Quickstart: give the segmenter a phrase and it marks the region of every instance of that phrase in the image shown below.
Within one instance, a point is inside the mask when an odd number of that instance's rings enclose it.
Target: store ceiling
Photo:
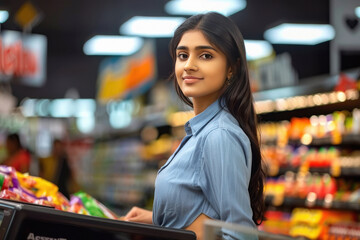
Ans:
[[[42,21],[32,29],[32,32],[46,35],[48,39],[48,45],[47,80],[45,86],[38,88],[12,84],[12,92],[21,101],[24,97],[39,98],[59,98],[64,97],[67,91],[72,88],[77,89],[80,98],[96,98],[96,84],[99,64],[105,57],[97,56],[87,56],[83,54],[82,48],[84,43],[91,37],[98,34],[119,34],[119,26],[134,15],[153,16],[168,16],[163,7],[167,0],[99,0],[95,1],[83,0],[33,0],[32,3],[38,7],[43,13]],[[324,0],[248,0],[246,9],[231,16],[238,25],[246,39],[262,40],[264,31],[268,28],[282,22],[307,23],[318,23],[325,24],[329,23],[329,0]],[[298,71],[300,78],[304,78],[316,75],[329,73],[329,42],[311,46],[277,45],[273,46],[277,54],[287,52],[291,54],[294,67]],[[165,79],[171,71],[171,62],[168,52],[169,39],[157,39],[156,43],[158,58],[158,75],[160,80]],[[0,27],[4,30],[21,30],[11,17],[25,1],[21,0],[1,0],[0,7],[7,9],[10,13],[10,19]]]

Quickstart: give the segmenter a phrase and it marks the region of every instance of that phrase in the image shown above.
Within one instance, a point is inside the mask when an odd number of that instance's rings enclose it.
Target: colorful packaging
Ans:
[[[14,168],[2,165],[0,165],[0,198],[24,202],[52,207],[59,210],[88,215],[112,219],[119,219],[114,213],[94,198],[84,192],[79,192],[71,196],[71,201],[68,200],[63,194],[58,191],[58,187],[54,184],[39,177],[31,176],[28,174],[23,174],[14,170]]]
[[[90,215],[100,217],[107,218],[103,211],[102,210],[98,205],[94,198],[93,198],[89,195],[85,193],[80,191],[80,192],[75,193],[74,196],[78,197],[81,201],[83,205],[90,214]]]

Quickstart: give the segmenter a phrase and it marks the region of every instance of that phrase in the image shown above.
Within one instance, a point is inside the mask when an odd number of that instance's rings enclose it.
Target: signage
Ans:
[[[31,232],[30,232],[27,238],[27,240],[67,240],[67,238],[56,238],[44,236],[38,236]]]
[[[335,38],[330,43],[330,73],[334,75],[341,73],[341,51],[360,52],[360,19],[356,15],[356,10],[360,5],[359,0],[330,0],[330,22],[335,29],[336,33]]]
[[[103,61],[100,67],[100,71],[98,79],[98,95],[97,97],[99,101],[106,102],[112,100],[131,98],[147,91],[152,85],[155,79],[156,73],[156,58],[154,52],[154,42],[150,40],[147,40],[141,50],[137,53],[131,56],[114,58],[108,58]]]
[[[40,20],[41,16],[40,12],[38,11],[34,5],[30,2],[25,2],[16,13],[15,17],[15,21],[24,29],[34,26]]]
[[[45,36],[36,34],[24,34],[14,31],[3,31],[0,36],[0,81],[8,81],[17,82],[21,84],[33,86],[42,86],[45,81],[47,40]]]

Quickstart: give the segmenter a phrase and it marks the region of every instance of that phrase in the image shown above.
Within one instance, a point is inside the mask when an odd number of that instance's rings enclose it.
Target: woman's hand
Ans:
[[[142,223],[152,224],[152,211],[151,211],[136,207],[134,207],[124,216],[123,220],[128,221]]]

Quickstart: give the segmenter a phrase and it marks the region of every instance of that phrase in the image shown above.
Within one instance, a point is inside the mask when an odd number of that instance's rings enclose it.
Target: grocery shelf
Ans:
[[[275,196],[266,196],[265,199],[265,204],[268,206],[285,207],[289,207],[293,208],[297,207],[314,208],[321,208],[334,210],[351,211],[360,212],[360,203],[356,202],[334,201],[330,204],[327,205],[324,200],[320,199],[318,199],[314,202],[310,203],[305,199],[304,198],[290,197],[284,197],[284,198],[281,204],[279,204],[273,205]]]
[[[360,167],[341,167],[341,173],[339,177],[356,177],[360,175]],[[271,177],[273,177],[283,175],[287,172],[289,171],[293,172],[297,172],[299,171],[299,167],[294,167],[288,166],[290,167],[280,167],[278,173],[275,175],[271,175]],[[309,172],[312,173],[327,174],[331,174],[331,168],[329,167],[319,167],[315,168],[309,168]]]
[[[358,199],[358,189],[360,170],[358,155],[356,151],[360,149],[360,133],[357,127],[344,127],[348,132],[339,136],[335,136],[333,131],[326,131],[326,135],[314,135],[310,138],[303,138],[303,142],[298,139],[288,139],[285,143],[283,131],[294,118],[303,119],[321,115],[334,117],[334,112],[342,112],[353,121],[354,109],[360,109],[360,88],[342,92],[334,91],[341,85],[341,75],[324,76],[326,75],[303,80],[299,85],[261,91],[253,94],[257,105],[259,123],[264,123],[264,135],[261,143],[269,163],[266,190],[265,203],[267,210],[277,210],[289,212],[297,208],[332,210],[338,212],[344,211],[360,214],[360,203]],[[302,189],[295,189],[301,179],[295,178],[300,171],[309,171],[309,180],[306,191],[317,191],[322,194],[321,190],[317,190],[319,185],[315,185],[315,181],[325,181],[323,176],[327,174],[331,175],[331,182],[336,185],[336,193],[332,201],[332,196],[328,195],[324,198],[316,198],[316,194],[311,192],[302,196]],[[338,164],[340,168],[335,166],[331,159],[333,155],[324,156],[333,148],[340,153]],[[354,69],[343,73],[353,79],[359,80],[359,69]],[[304,146],[315,155],[302,157],[302,152],[297,152],[297,148]],[[287,177],[294,180],[294,187],[287,182]],[[297,130],[294,120],[294,125],[290,125],[290,130]],[[296,166],[305,159],[307,165]],[[339,101],[333,100],[329,101],[330,98],[336,95]],[[328,186],[327,191],[333,192],[333,188]],[[311,133],[323,133],[315,130]],[[288,145],[283,149],[278,146]],[[303,104],[297,104],[301,99]],[[289,171],[295,173],[286,175]],[[294,134],[289,136],[303,136]],[[270,164],[277,161],[279,164]],[[342,95],[346,96],[339,100]],[[351,199],[355,201],[344,201]],[[318,153],[325,155],[316,155]],[[266,125],[268,123],[274,125]]]
[[[270,100],[275,100],[275,99],[291,97],[296,96],[313,94],[321,92],[332,91],[338,79],[338,76],[321,76],[319,77],[315,77],[304,80],[301,82],[305,82],[304,84],[273,89],[265,90],[253,93],[255,101]]]
[[[331,75],[333,76],[325,75],[317,76],[301,80],[301,84],[295,86],[291,86],[273,89],[265,90],[253,93],[255,101],[270,100],[275,100],[275,99],[291,97],[305,95],[315,94],[323,92],[332,91],[336,85],[339,79],[339,75]],[[359,73],[359,69],[353,69],[343,72],[347,75],[355,79]]]
[[[283,175],[287,172],[299,172],[299,167],[295,167],[290,166],[286,167],[280,167],[278,172],[277,174],[272,176],[272,177],[277,176]],[[317,173],[322,174],[330,173],[330,168],[326,167],[324,168],[311,168],[310,167],[309,172],[313,173]]]
[[[343,134],[341,137],[341,143],[337,144],[334,144],[331,136],[328,136],[320,138],[313,138],[311,143],[307,146],[313,147],[332,146],[358,146],[360,149],[360,133],[356,134],[354,133],[350,133],[352,134]],[[303,145],[300,140],[296,139],[296,140],[289,139],[288,144],[294,146],[298,146]],[[270,139],[272,140],[267,140],[261,143],[263,144],[273,146],[277,144],[277,139]]]
[[[311,146],[325,146],[334,145],[338,146],[347,145],[356,145],[360,146],[360,134],[345,134],[347,135],[342,135],[342,139],[340,144],[334,144],[332,140],[332,137],[316,138],[314,138],[310,145]]]

